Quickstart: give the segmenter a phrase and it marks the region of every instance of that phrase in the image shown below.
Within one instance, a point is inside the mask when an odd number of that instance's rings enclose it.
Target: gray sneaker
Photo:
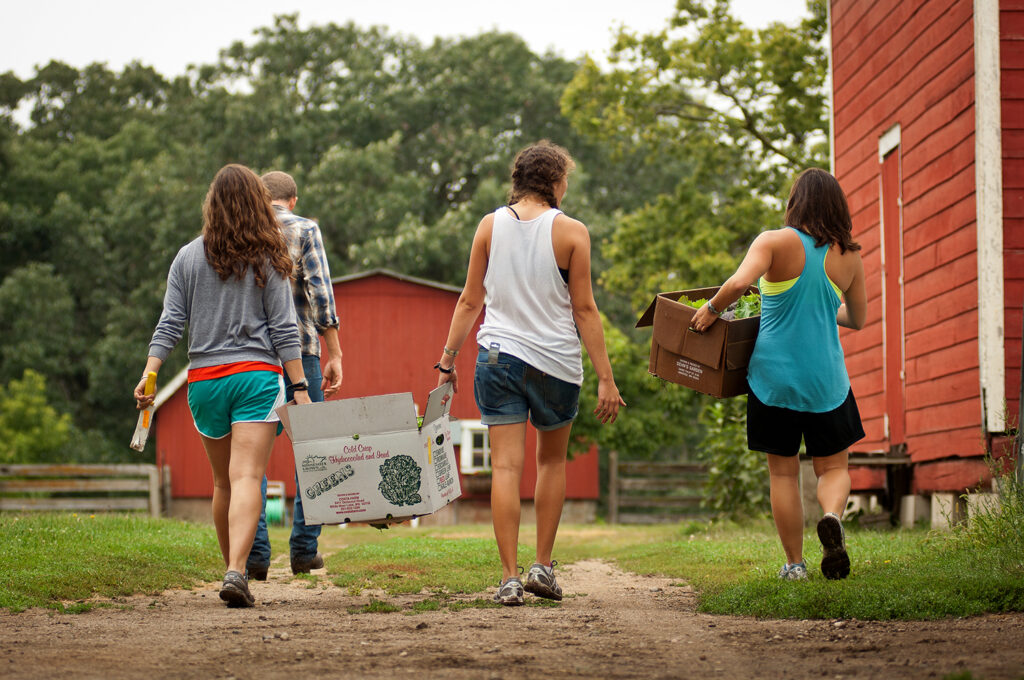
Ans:
[[[238,571],[228,571],[224,577],[222,587],[219,594],[221,599],[225,601],[228,607],[253,607],[255,601],[249,589],[247,577]]]
[[[493,599],[497,603],[507,606],[516,606],[523,605],[524,601],[524,590],[523,585],[519,578],[510,577],[499,584],[499,588]]]
[[[804,580],[808,578],[805,563],[801,562],[800,563],[788,564],[784,564],[780,570],[778,576],[780,579],[787,580]]]
[[[828,579],[834,580],[846,578],[850,572],[850,560],[846,548],[844,531],[839,517],[833,513],[828,513],[817,523],[817,533],[822,544],[823,554],[821,565],[822,574]]]
[[[525,590],[533,594],[543,598],[562,601],[562,590],[557,583],[553,571],[553,567],[558,563],[554,561],[548,566],[539,563],[535,563],[530,567],[525,584]]]

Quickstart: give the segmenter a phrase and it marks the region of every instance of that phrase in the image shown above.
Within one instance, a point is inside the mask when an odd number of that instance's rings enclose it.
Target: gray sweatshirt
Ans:
[[[163,311],[152,338],[149,350],[149,356],[165,359],[183,335],[185,323],[189,326],[189,357],[192,369],[242,361],[261,361],[274,364],[302,357],[290,282],[267,265],[266,284],[263,288],[257,287],[251,269],[241,281],[233,276],[223,281],[206,259],[201,236],[180,249],[170,267]]]

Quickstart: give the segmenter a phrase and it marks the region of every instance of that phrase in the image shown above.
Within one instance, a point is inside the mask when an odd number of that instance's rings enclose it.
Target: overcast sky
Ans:
[[[244,3],[221,0],[178,0],[172,3],[157,3],[144,0],[5,0],[2,14],[4,26],[0,40],[0,72],[11,70],[23,79],[31,76],[36,68],[55,58],[78,68],[99,60],[115,70],[136,59],[169,77],[183,73],[188,65],[216,62],[219,51],[237,40],[251,41],[253,28],[271,25],[274,15],[299,12],[300,25],[355,22],[359,26],[384,25],[394,33],[412,35],[427,44],[436,36],[467,36],[493,29],[518,33],[539,53],[551,48],[570,59],[587,52],[599,60],[609,49],[613,29],[621,24],[642,33],[661,29],[674,6],[674,0],[516,0],[496,2],[485,0],[280,0],[250,0]],[[806,0],[732,0],[733,12],[749,25],[759,27],[775,20],[790,22],[806,14]]]

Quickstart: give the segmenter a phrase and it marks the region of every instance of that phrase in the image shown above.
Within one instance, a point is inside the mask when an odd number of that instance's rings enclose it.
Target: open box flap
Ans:
[[[449,413],[451,405],[453,390],[450,382],[435,388],[429,394],[424,412],[423,421],[424,425],[428,424],[440,417]]]
[[[635,328],[648,327],[653,325],[656,307],[659,298],[664,298],[669,300],[676,301],[682,296],[685,291],[676,291],[674,292],[665,292],[657,294],[655,297],[636,323]]]
[[[711,368],[718,369],[721,365],[725,347],[726,324],[717,323],[712,325],[710,329],[703,334],[690,330],[689,325],[696,310],[686,305],[659,296],[656,307],[653,340],[662,348],[674,354],[686,357]]]
[[[410,430],[417,430],[416,415],[411,392],[399,393],[314,403],[300,406],[292,404],[279,408],[278,412],[292,441],[296,442],[338,437]]]

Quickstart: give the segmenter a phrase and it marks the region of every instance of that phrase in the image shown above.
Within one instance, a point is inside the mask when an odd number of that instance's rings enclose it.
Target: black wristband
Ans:
[[[455,372],[455,366],[453,365],[450,369],[446,369],[441,366],[439,362],[434,365],[434,368],[445,374],[451,374]]]
[[[300,391],[308,391],[308,382],[304,377],[302,380],[298,381],[287,386],[287,389],[293,392]]]

